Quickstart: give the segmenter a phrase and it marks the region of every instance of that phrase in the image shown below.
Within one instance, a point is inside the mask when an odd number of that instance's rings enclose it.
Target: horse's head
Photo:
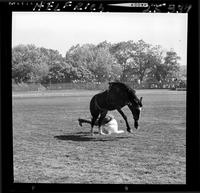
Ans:
[[[123,83],[117,82],[110,82],[109,85],[109,89],[108,89],[110,94],[114,95],[116,97],[112,97],[116,100],[116,99],[120,99],[118,101],[119,104],[128,105],[128,106],[131,111],[132,112],[135,123],[134,125],[137,130],[138,126],[138,122],[140,117],[140,113],[142,108],[142,97],[139,99],[136,94],[136,91],[127,85]]]
[[[142,97],[140,97],[140,99],[136,97],[134,97],[128,104],[128,106],[131,111],[132,112],[135,123],[134,125],[137,130],[138,126],[138,122],[140,117],[141,110],[143,105],[142,104]]]

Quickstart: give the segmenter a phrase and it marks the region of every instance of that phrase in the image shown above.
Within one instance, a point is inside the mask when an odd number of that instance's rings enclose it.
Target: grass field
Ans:
[[[93,183],[114,184],[118,183],[129,184],[186,184],[186,91],[152,90],[137,90],[137,96],[143,96],[143,104],[144,106],[139,123],[141,129],[135,130],[133,135],[126,132],[123,134],[114,134],[107,136],[102,136],[95,134],[92,138],[89,134],[90,130],[90,125],[79,126],[77,119],[80,117],[84,118],[90,117],[89,108],[89,102],[91,98],[98,91],[63,91],[59,93],[35,94],[34,92],[29,95],[24,93],[13,97],[13,139],[14,161],[14,182],[35,183]],[[116,117],[120,129],[126,130],[125,123],[116,110],[111,113]],[[133,128],[134,122],[131,114],[126,106],[123,110],[127,116],[131,127]],[[98,127],[93,130],[98,132]]]

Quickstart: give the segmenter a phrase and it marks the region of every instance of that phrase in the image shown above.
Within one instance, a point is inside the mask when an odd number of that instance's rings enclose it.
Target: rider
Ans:
[[[106,135],[104,134],[118,133],[116,134],[123,133],[125,132],[122,130],[118,130],[118,124],[116,120],[112,114],[107,114],[105,118],[102,121],[101,128],[102,126],[102,133],[100,134]],[[91,121],[83,119],[78,119],[80,127],[81,125],[82,127],[82,123],[90,123],[91,125]],[[98,118],[97,121],[96,120],[95,125],[98,125]]]

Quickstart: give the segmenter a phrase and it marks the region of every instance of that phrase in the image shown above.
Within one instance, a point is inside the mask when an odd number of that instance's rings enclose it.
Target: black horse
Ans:
[[[142,97],[139,99],[136,95],[136,91],[125,84],[120,82],[110,82],[109,84],[109,88],[105,91],[97,94],[91,99],[90,104],[90,112],[92,116],[91,125],[91,133],[93,136],[93,126],[94,126],[97,119],[98,119],[98,123],[99,131],[100,135],[102,133],[101,128],[102,121],[105,117],[108,111],[116,110],[121,114],[124,119],[126,123],[127,129],[127,131],[131,133],[131,129],[127,120],[126,116],[121,109],[123,107],[127,105],[132,113],[135,122],[134,125],[137,130],[138,126],[138,122],[142,105]]]

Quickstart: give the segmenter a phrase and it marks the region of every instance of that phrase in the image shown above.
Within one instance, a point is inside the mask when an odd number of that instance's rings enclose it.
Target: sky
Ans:
[[[180,64],[182,65],[186,65],[187,55],[187,13],[110,13],[98,12],[100,13],[92,12],[46,12],[13,12],[12,31],[12,47],[21,44],[33,44],[38,47],[43,47],[57,50],[64,56],[69,48],[74,45],[79,44],[81,45],[87,43],[97,44],[106,40],[107,42],[114,43],[132,40],[136,42],[141,39],[150,44],[154,45],[161,45],[166,52],[172,49],[181,57]]]

